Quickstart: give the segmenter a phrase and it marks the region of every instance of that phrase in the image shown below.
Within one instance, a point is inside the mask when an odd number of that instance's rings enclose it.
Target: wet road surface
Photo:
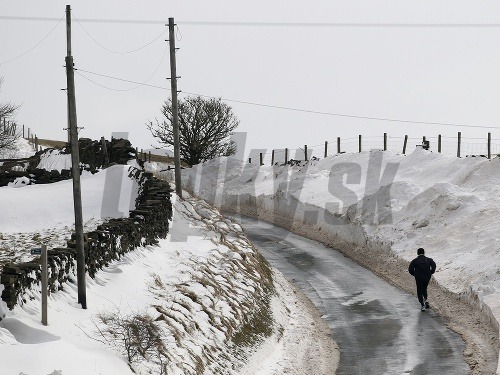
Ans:
[[[337,375],[368,374],[448,374],[452,375],[467,374],[469,369],[462,355],[464,344],[460,336],[445,327],[445,321],[432,311],[432,297],[430,296],[431,309],[422,313],[416,297],[397,289],[336,251],[328,248],[319,243],[294,234],[270,224],[250,218],[229,215],[242,225],[247,235],[265,258],[306,294],[316,306],[332,330],[332,336],[340,347],[340,361]]]

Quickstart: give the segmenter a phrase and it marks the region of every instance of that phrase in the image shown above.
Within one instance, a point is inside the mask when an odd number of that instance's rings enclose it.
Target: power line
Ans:
[[[370,120],[417,124],[426,125],[455,126],[453,127],[482,128],[499,129],[500,126],[485,126],[453,123],[433,122],[389,118],[355,115],[336,113],[311,110],[296,108],[273,105],[237,100],[225,98],[220,98],[226,101],[231,102],[256,106],[300,112],[321,115],[340,117],[349,118]],[[214,99],[218,99],[217,97],[187,92],[182,92],[191,95],[196,95]]]
[[[122,92],[127,91],[131,91],[136,89],[142,86],[148,86],[155,87],[151,85],[147,85],[147,82],[149,82],[155,74],[156,74],[165,58],[166,52],[168,48],[168,44],[164,51],[160,61],[157,66],[153,72],[145,81],[141,83],[137,82],[135,87],[130,88],[126,89],[117,89],[109,87],[106,86],[92,80],[79,72],[79,68],[74,70],[82,77],[90,82],[95,84],[103,88],[114,91],[118,91]],[[98,74],[94,73],[88,72],[84,70],[80,70],[83,72],[86,72],[90,74]],[[110,78],[112,77],[107,77]]]
[[[58,27],[60,23],[64,18],[64,16],[59,19],[53,19],[57,21],[56,25],[51,29],[47,35],[46,35],[38,42],[30,48],[24,52],[17,56],[8,60],[6,60],[2,62],[0,62],[0,65],[6,64],[10,62],[14,61],[21,57],[22,57],[30,52],[36,48],[50,36],[54,30]]]
[[[118,54],[127,54],[136,52],[143,49],[147,47],[153,43],[165,34],[166,30],[163,30],[162,33],[149,42],[142,46],[132,50],[126,51],[122,51],[124,52],[112,50],[108,48],[102,44],[85,29],[82,24],[77,18],[73,17],[78,24],[81,28],[90,38],[93,41],[99,46],[107,51],[111,53]]]
[[[224,21],[190,21],[177,21],[176,23],[180,25],[199,26],[235,26],[258,27],[341,27],[380,28],[500,28],[500,23],[382,23],[336,22],[274,22]],[[83,23],[100,23],[123,24],[158,24],[167,25],[167,20],[149,20],[127,19],[108,19],[82,18],[78,20]],[[58,21],[58,18],[50,17],[9,16],[0,16],[0,20],[23,21]]]
[[[136,84],[142,86],[150,87],[155,88],[166,90],[170,90],[170,88],[153,85],[142,82],[134,81],[126,79],[119,78],[103,74],[93,72],[89,71],[79,68],[75,68],[76,71],[84,72],[90,74],[115,80],[125,82]],[[101,87],[108,88],[104,86],[103,86]]]
[[[262,107],[267,108],[278,109],[299,112],[312,114],[346,118],[361,119],[375,121],[381,121],[427,125],[449,126],[456,127],[477,128],[494,129],[499,129],[500,126],[488,126],[453,123],[420,121],[414,120],[400,119],[381,117],[364,116],[320,111],[289,107],[266,104],[232,99],[222,97],[218,97],[195,93],[191,92],[183,91],[182,94],[193,95],[214,99],[220,99],[229,102]],[[165,90],[169,90],[169,88],[147,84],[139,82],[88,71],[81,69],[76,69],[86,73],[107,78],[141,85]]]

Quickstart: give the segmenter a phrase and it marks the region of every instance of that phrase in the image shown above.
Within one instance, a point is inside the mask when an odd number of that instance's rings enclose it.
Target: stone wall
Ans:
[[[171,188],[167,182],[158,180],[150,173],[131,167],[130,177],[137,179],[140,187],[134,210],[130,211],[129,218],[117,219],[112,219],[101,225],[94,231],[85,234],[85,252],[86,270],[90,277],[94,277],[98,271],[123,255],[139,246],[149,245],[157,243],[158,239],[167,237],[169,227],[169,221],[172,217]],[[7,304],[9,309],[26,302],[31,289],[39,290],[41,283],[41,260],[38,258],[30,262],[19,264],[8,264],[4,266],[0,279],[0,283],[5,287],[1,297]],[[74,238],[68,242],[68,248],[57,248],[48,250],[49,286],[51,293],[62,289],[66,281],[75,282],[76,268],[76,254]]]
[[[129,141],[124,139],[113,139],[106,142],[107,159],[103,151],[103,145],[100,141],[96,141],[86,138],[81,138],[79,141],[79,150],[81,170],[85,170],[95,173],[99,170],[113,164],[121,164],[126,165],[128,161],[136,158],[136,152]],[[54,150],[52,147],[35,153],[32,157],[20,159],[4,159],[0,160],[0,187],[6,186],[18,178],[27,177],[32,184],[44,184],[56,182],[71,178],[71,171],[64,169],[60,172],[56,170],[48,170],[36,168],[40,162],[42,154]],[[66,154],[72,153],[70,147],[66,146],[60,152]]]

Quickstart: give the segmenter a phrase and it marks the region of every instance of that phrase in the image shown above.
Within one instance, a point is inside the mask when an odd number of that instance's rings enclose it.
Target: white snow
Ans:
[[[12,149],[4,150],[0,150],[0,159],[16,159],[29,157],[35,154],[34,146],[26,139],[22,138],[18,138],[15,142],[15,144]]]
[[[0,187],[0,233],[32,232],[43,229],[58,227],[70,226],[74,223],[72,179],[56,183],[39,185],[28,185],[21,188],[12,188],[18,187],[19,183],[6,187]],[[81,176],[83,217],[84,221],[109,218],[128,217],[129,210],[133,209],[137,195],[138,187],[136,181],[128,177],[129,166],[116,165],[93,175],[86,171]]]
[[[68,282],[63,285],[64,290],[49,295],[48,327],[40,324],[40,289],[27,292],[27,302],[11,311],[0,300],[0,331],[1,373],[30,375],[99,374],[113,375],[133,374],[125,358],[123,342],[112,334],[113,318],[122,321],[138,316],[151,318],[159,328],[166,355],[162,358],[169,374],[194,374],[196,368],[204,368],[203,374],[255,374],[266,375],[287,373],[303,374],[302,362],[315,365],[324,363],[323,357],[330,358],[329,367],[335,369],[335,352],[325,334],[321,344],[311,327],[317,321],[283,279],[275,273],[276,294],[272,298],[268,325],[272,332],[268,338],[259,336],[256,341],[264,343],[260,348],[279,347],[279,350],[265,351],[265,365],[261,348],[256,353],[252,346],[236,346],[227,339],[263,301],[255,299],[263,294],[263,276],[256,253],[238,225],[225,218],[204,202],[189,198],[182,202],[174,202],[174,218],[168,238],[160,241],[159,245],[139,248],[127,254],[97,274],[95,279],[87,277],[87,309],[83,311],[77,303],[77,286]],[[6,259],[23,261],[29,256],[26,247],[36,242],[57,244],[66,240],[73,222],[72,191],[71,180],[52,184],[0,188],[0,248],[9,252]],[[129,166],[115,166],[94,175],[85,172],[82,176],[82,191],[84,219],[90,229],[106,218],[127,216],[137,194],[135,182],[128,178]],[[160,373],[156,351],[149,359],[133,361],[134,371],[139,374]],[[314,348],[303,361],[296,357],[296,343],[301,343],[300,348]],[[110,194],[115,198],[113,205],[103,198]],[[293,364],[294,372],[287,371]]]
[[[375,243],[407,261],[416,257],[416,248],[423,247],[438,265],[435,277],[438,283],[453,292],[469,298],[476,296],[483,307],[491,310],[496,320],[500,322],[500,246],[498,213],[500,208],[500,158],[488,159],[480,157],[457,158],[417,149],[407,156],[390,152],[376,151],[338,155],[295,166],[251,166],[233,158],[219,158],[183,171],[184,187],[206,200],[224,208],[235,208],[237,204],[244,205],[251,199],[255,200],[259,209],[267,215],[282,215],[288,204],[295,223],[314,219],[306,218],[305,211],[319,212],[318,226],[355,244]],[[331,225],[326,222],[326,213],[345,220],[351,225]],[[384,194],[377,189],[384,186],[390,187],[388,200],[380,199]],[[378,206],[369,206],[378,199]],[[276,212],[275,204],[281,208]]]

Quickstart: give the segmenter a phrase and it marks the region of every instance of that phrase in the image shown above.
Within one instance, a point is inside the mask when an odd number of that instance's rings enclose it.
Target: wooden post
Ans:
[[[328,154],[328,141],[325,141],[324,152],[324,157],[327,158]]]
[[[289,163],[288,162],[288,148],[285,148],[285,164]]]
[[[171,70],[170,74],[171,90],[172,116],[173,129],[174,151],[175,177],[176,193],[181,200],[182,198],[181,169],[180,156],[180,143],[179,128],[178,113],[177,86],[176,59],[175,36],[175,25],[174,18],[169,18],[169,35],[170,57],[170,66]]]
[[[271,166],[275,165],[274,164],[275,155],[275,151],[273,148],[272,152],[271,161]]]
[[[458,136],[457,153],[457,157],[460,157],[461,153],[461,132],[458,132]]]
[[[22,128],[23,130],[23,138],[25,138],[25,126],[24,123]]]
[[[81,192],[79,150],[78,133],[74,79],[74,64],[71,49],[71,7],[67,4],[66,9],[67,52],[65,60],[66,72],[67,77],[68,113],[71,143],[73,190],[73,195],[75,222],[76,246],[77,276],[78,302],[84,310],[87,308],[86,295],[86,284],[85,255],[83,231],[83,218]]]
[[[386,151],[387,151],[387,133],[384,133],[384,146],[383,150]]]
[[[341,141],[340,137],[337,137],[337,153],[340,154],[341,150],[340,152],[341,148]]]
[[[41,245],[41,264],[42,268],[41,272],[42,272],[41,278],[42,306],[42,324],[47,327],[48,323],[47,315],[48,303],[48,271],[47,258],[48,258],[46,245]]]
[[[148,154],[148,162],[151,163],[151,151],[149,151]]]
[[[144,159],[144,154],[143,149],[141,149],[140,156],[140,160],[143,161]]]
[[[259,157],[260,159],[260,166],[263,166],[263,153],[260,153]]]
[[[248,161],[248,162],[250,165],[252,161],[251,160],[253,159],[249,158]]]
[[[38,151],[38,138],[39,137],[35,136],[34,147],[35,147],[35,151]]]
[[[408,139],[408,135],[405,135],[403,147],[403,154],[407,153],[406,152],[407,145]]]
[[[441,143],[442,137],[441,139],[441,134],[439,134],[438,137],[438,153],[441,153]]]
[[[29,142],[30,136],[30,128],[28,128],[27,131],[27,138]]]
[[[358,140],[359,146],[358,144],[359,153],[363,152],[362,151],[362,135],[359,135],[359,142]]]
[[[305,161],[308,161],[308,152],[307,145],[304,145],[304,151]]]
[[[487,149],[488,159],[491,159],[491,134],[489,131],[488,136]]]
[[[135,147],[136,155],[136,160],[140,160],[139,159],[138,147]]]

